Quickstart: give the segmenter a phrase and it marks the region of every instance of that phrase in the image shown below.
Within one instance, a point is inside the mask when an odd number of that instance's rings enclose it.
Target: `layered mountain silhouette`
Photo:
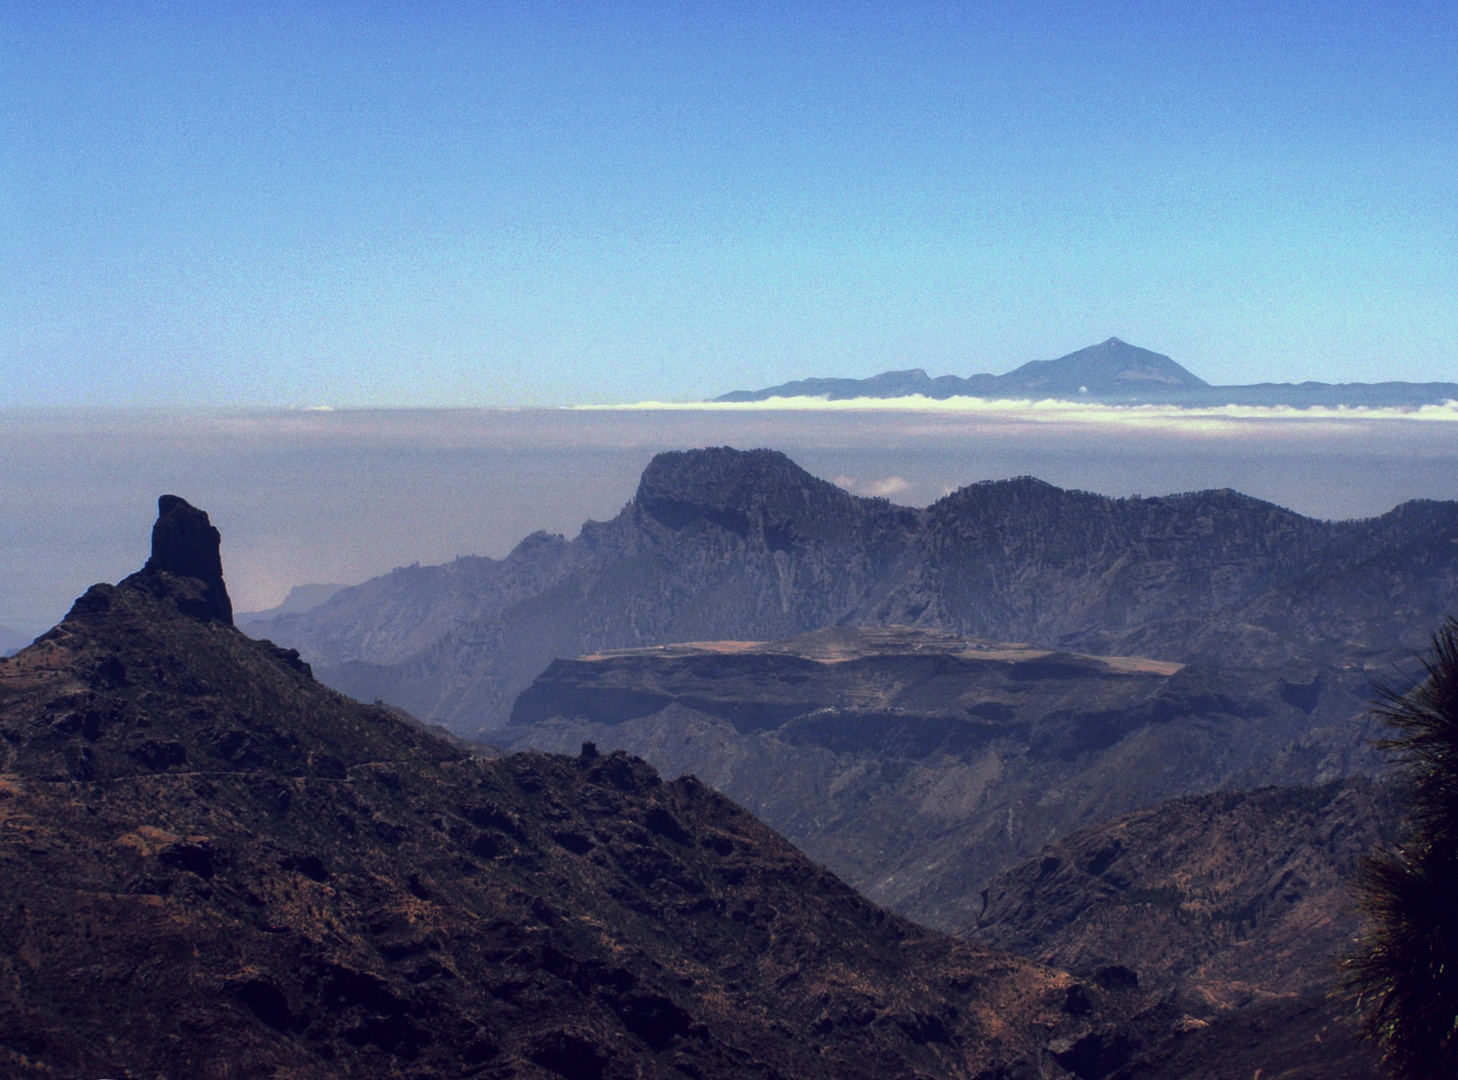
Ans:
[[[898,625],[1099,655],[1131,655],[1225,668],[1315,665],[1320,674],[1316,699],[1350,702],[1372,679],[1425,645],[1427,631],[1458,603],[1458,504],[1415,500],[1373,520],[1318,521],[1229,490],[1124,500],[1060,489],[1029,477],[970,485],[921,510],[856,496],[809,474],[777,451],[716,449],[660,454],[647,466],[634,499],[610,522],[587,522],[574,540],[536,533],[503,559],[463,558],[442,566],[404,568],[341,592],[307,613],[260,623],[256,632],[299,649],[328,683],[363,700],[381,699],[473,737],[505,725],[516,697],[552,660],[616,649],[689,641],[774,641],[832,626]]]
[[[344,586],[336,584],[310,584],[292,587],[282,603],[272,608],[263,610],[236,614],[236,622],[240,627],[252,622],[264,621],[278,616],[305,612],[328,600]]]
[[[1161,1046],[1177,1018],[1160,998],[1121,983],[1084,983],[1045,965],[927,931],[868,902],[735,805],[691,777],[666,783],[643,761],[585,746],[574,758],[531,754],[484,760],[392,709],[360,705],[316,683],[296,653],[245,636],[230,624],[216,538],[205,513],[165,497],[148,567],[117,585],[92,586],[59,625],[0,667],[0,1061],[7,1076],[531,1077],[598,1080],[638,1077],[1101,1077],[1139,1048]]]
[[[1355,856],[1393,815],[1385,794],[1357,780],[1311,790],[1231,792],[1163,804],[1065,837],[992,881],[954,939],[920,927],[871,903],[693,776],[666,783],[645,761],[585,743],[574,756],[527,753],[487,759],[393,707],[361,705],[317,683],[298,652],[246,636],[232,625],[216,533],[201,510],[164,496],[147,566],[118,585],[93,585],[58,627],[0,665],[0,959],[0,1059],[7,1075],[395,1077],[905,1077],[1237,1080],[1256,1073],[1305,1080],[1375,1079],[1373,1054],[1353,1044],[1351,1018],[1325,994],[1330,950],[1355,924],[1339,893]],[[1048,759],[1075,760],[1150,723],[1178,726],[1180,708],[1231,724],[1267,691],[1196,680],[1178,663],[1080,655],[892,627],[831,629],[768,647],[735,642],[600,654],[553,666],[518,703],[518,727],[597,709],[606,728],[689,709],[744,734],[837,753],[876,743],[860,766],[908,774],[907,759],[1012,737],[1030,739]],[[1321,687],[1284,682],[1273,690],[1296,714],[1318,709]],[[661,514],[683,504],[660,483]]]
[[[831,629],[776,643],[721,642],[627,650],[555,662],[518,697],[509,727],[492,735],[501,745],[568,751],[587,739],[643,757],[668,774],[691,773],[738,801],[871,898],[930,926],[963,929],[980,910],[979,894],[993,875],[1032,855],[1049,840],[1161,800],[1219,789],[1316,783],[1374,767],[1364,693],[1348,691],[1313,666],[1279,669],[1223,668],[1082,655],[894,627]]]
[[[932,378],[922,368],[888,372],[867,379],[815,378],[793,381],[758,390],[730,392],[712,400],[720,402],[756,402],[775,398],[820,397],[832,400],[918,396],[941,399],[963,396],[991,399],[1058,399],[1124,404],[1172,404],[1189,406],[1412,407],[1458,400],[1458,384],[1393,382],[1332,384],[1313,382],[1214,386],[1207,383],[1167,356],[1111,338],[1054,360],[1030,362],[1002,375],[975,374],[965,378],[949,375]]]

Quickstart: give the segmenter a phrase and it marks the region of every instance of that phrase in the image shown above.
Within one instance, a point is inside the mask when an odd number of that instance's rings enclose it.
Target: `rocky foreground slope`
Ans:
[[[1178,990],[1194,1009],[1223,1009],[1248,1004],[1253,998],[1295,994],[1334,983],[1334,960],[1350,945],[1362,925],[1349,884],[1361,856],[1389,839],[1397,814],[1390,791],[1358,777],[1318,788],[1275,788],[1208,794],[1175,800],[1080,831],[1046,846],[1032,859],[995,877],[983,892],[980,913],[959,930],[962,936],[1079,972],[1118,962],[1136,968],[1146,986]]]
[[[1108,1045],[1157,1047],[1180,1021],[1168,1005],[1112,980],[1082,982],[1035,962],[924,930],[868,902],[729,801],[691,778],[665,783],[646,765],[622,754],[520,755],[485,761],[390,709],[359,705],[316,683],[298,656],[234,630],[207,517],[178,500],[164,502],[147,568],[116,586],[94,585],[61,624],[0,668],[0,1071],[15,1077],[561,1077],[570,1080],[629,1077],[1041,1077],[1106,1075]]]
[[[1374,520],[1321,522],[1230,491],[1120,500],[1060,489],[1030,478],[973,484],[920,511],[852,495],[807,473],[780,453],[722,448],[660,455],[647,466],[635,497],[612,522],[588,522],[573,541],[538,533],[502,560],[467,558],[439,567],[409,567],[341,592],[312,612],[275,619],[256,632],[300,649],[327,682],[364,700],[382,699],[472,736],[503,726],[517,695],[555,658],[682,641],[783,639],[829,626],[898,624],[1087,653],[1137,655],[1173,662],[1268,668],[1315,666],[1317,702],[1363,695],[1371,678],[1425,645],[1427,631],[1458,603],[1458,503],[1412,502]]]
[[[1362,853],[1382,843],[1396,814],[1389,791],[1360,776],[1310,787],[1204,791],[1241,780],[1310,780],[1319,756],[1307,714],[1312,687],[1249,671],[1208,671],[1133,658],[1079,656],[893,627],[827,630],[778,643],[716,642],[619,651],[555,663],[521,695],[504,738],[512,744],[568,745],[587,736],[649,757],[669,773],[690,770],[753,808],[811,854],[879,900],[968,938],[1071,971],[1088,985],[1115,983],[1157,997],[1181,1024],[1179,1037],[1140,1052],[1117,1026],[1085,1037],[1085,1060],[1124,1076],[1369,1078],[1377,1075],[1373,1054],[1356,1044],[1350,1006],[1333,995],[1337,961],[1360,927],[1348,881]],[[1157,802],[1181,789],[1203,794]],[[1107,820],[1133,802],[1146,808]]]
[[[1338,960],[1349,951],[1362,925],[1349,882],[1361,856],[1390,839],[1398,814],[1392,791],[1358,778],[1319,787],[1216,793],[1172,801],[1077,832],[1046,847],[1030,860],[997,876],[982,893],[982,910],[959,931],[963,936],[1078,972],[1094,972],[1116,963],[1136,974],[1142,988],[1171,995],[1183,1013],[1203,1021],[1121,1075],[1210,1078],[1230,1075],[1364,1077],[1375,1074],[1372,1051],[1357,1046],[1351,1006],[1338,992]]]

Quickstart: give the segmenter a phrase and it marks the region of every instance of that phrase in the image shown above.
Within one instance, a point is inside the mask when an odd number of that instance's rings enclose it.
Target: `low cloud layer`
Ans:
[[[585,411],[699,411],[711,413],[750,413],[805,412],[849,414],[882,413],[917,413],[957,416],[986,420],[1073,425],[1112,425],[1146,428],[1184,428],[1190,430],[1234,429],[1252,422],[1273,421],[1320,423],[1394,420],[1445,423],[1458,422],[1458,402],[1407,408],[1257,406],[1237,405],[1189,407],[1163,404],[1123,405],[1058,400],[992,399],[961,397],[938,399],[915,395],[895,398],[861,398],[834,400],[821,397],[778,397],[752,402],[643,402],[625,405],[575,407]]]
[[[888,498],[907,491],[913,487],[912,483],[899,475],[895,475],[882,478],[862,481],[854,477],[842,475],[833,479],[836,485],[857,494]]]

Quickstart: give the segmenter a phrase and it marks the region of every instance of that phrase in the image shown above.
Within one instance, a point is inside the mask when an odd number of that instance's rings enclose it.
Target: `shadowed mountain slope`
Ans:
[[[604,1080],[631,1077],[1059,1077],[1064,1062],[1093,1077],[1077,1048],[1112,1017],[1145,1011],[1128,1031],[1167,1029],[1159,1007],[1123,989],[1095,989],[1093,1009],[1069,1011],[1070,978],[1050,968],[923,930],[869,903],[732,803],[691,778],[665,784],[649,766],[621,754],[519,755],[484,762],[391,709],[359,705],[316,683],[297,654],[242,635],[224,617],[221,574],[192,578],[187,561],[156,559],[117,586],[94,585],[60,625],[0,667],[0,1058],[7,1076],[529,1077]],[[217,537],[196,529],[197,556]]]
[[[1195,1006],[1217,1010],[1245,1004],[1253,997],[1294,994],[1333,984],[1336,960],[1357,934],[1360,924],[1349,882],[1362,855],[1389,839],[1397,814],[1390,792],[1361,777],[1316,788],[1276,788],[1208,794],[1171,801],[1082,830],[1045,847],[1030,860],[995,877],[984,892],[982,912],[958,931],[966,937],[1082,973],[1116,962],[1135,968],[1146,986],[1177,990]]]
[[[831,629],[776,643],[726,642],[615,651],[553,663],[518,698],[510,725],[494,735],[502,745],[565,751],[587,740],[642,756],[667,773],[690,772],[737,800],[876,901],[943,930],[961,927],[980,910],[979,892],[993,875],[1032,855],[1043,844],[1100,821],[1172,798],[1221,788],[1323,782],[1375,764],[1362,739],[1365,701],[1323,681],[1319,669],[1232,669],[1052,651],[899,627]]]
[[[1390,838],[1398,813],[1391,791],[1358,779],[1321,787],[1228,792],[1171,801],[1067,836],[989,883],[980,915],[961,930],[965,936],[1089,976],[1114,964],[1133,970],[1144,988],[1174,995],[1181,1010],[1205,1023],[1118,1074],[1121,1078],[1267,1076],[1314,1079],[1379,1076],[1374,1048],[1358,1046],[1351,1004],[1333,996],[1339,958],[1349,950],[1361,924],[1349,882],[1361,856]]]
[[[588,522],[574,541],[537,534],[502,560],[464,559],[439,567],[409,567],[345,591],[303,615],[275,619],[257,631],[298,648],[329,683],[365,701],[378,697],[464,733],[489,732],[505,723],[516,695],[555,658],[681,641],[781,639],[836,625],[898,624],[1077,651],[1240,666],[1319,665],[1324,685],[1346,684],[1348,694],[1424,643],[1423,632],[1458,603],[1458,503],[1415,502],[1365,522],[1323,522],[1227,490],[1125,500],[1060,489],[1030,478],[972,484],[921,511],[854,496],[805,472],[780,453],[716,449],[659,455],[648,465],[635,498],[611,522]]]

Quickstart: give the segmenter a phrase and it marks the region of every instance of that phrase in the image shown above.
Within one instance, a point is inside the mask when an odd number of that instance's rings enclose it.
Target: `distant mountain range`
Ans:
[[[1083,986],[1064,972],[924,929],[873,905],[728,800],[689,777],[669,782],[626,754],[522,755],[486,761],[393,710],[353,703],[315,682],[296,654],[246,637],[232,626],[216,531],[203,513],[177,499],[163,503],[148,564],[120,583],[89,588],[61,624],[0,666],[0,971],[0,1075],[23,1080],[74,1077],[479,1078],[483,1080],[769,1080],[959,1080],[1053,1076],[1103,1077],[1082,1067],[1084,1045],[1168,1040],[1169,1010],[1129,986]]]
[[[340,592],[312,610],[250,625],[250,632],[300,649],[325,681],[363,700],[383,699],[472,737],[502,727],[518,694],[555,658],[674,642],[735,639],[771,642],[835,625],[904,625],[1101,655],[1125,654],[1227,667],[1316,664],[1327,688],[1360,686],[1426,645],[1428,633],[1458,602],[1458,503],[1414,501],[1367,521],[1321,522],[1228,490],[1121,500],[1059,489],[1029,477],[970,485],[921,510],[856,496],[806,472],[780,453],[719,448],[659,455],[647,466],[634,499],[611,521],[586,523],[577,539],[535,533],[503,559],[463,558],[438,567],[407,567]]]
[[[236,614],[235,621],[240,628],[246,628],[250,623],[263,622],[281,615],[301,614],[325,602],[345,586],[336,584],[306,584],[292,587],[282,603],[272,608],[251,612],[241,612]]]
[[[296,653],[237,632],[222,574],[219,534],[202,511],[164,495],[147,565],[118,584],[91,586],[60,624],[0,667],[0,905],[9,914],[0,948],[0,1072],[9,1077],[286,1075],[311,1080],[350,1076],[574,1079],[1025,1080],[1235,1080],[1265,1072],[1292,1080],[1376,1080],[1373,1053],[1353,1044],[1350,1019],[1312,993],[1293,999],[1351,921],[1327,925],[1341,874],[1374,829],[1375,803],[1363,787],[1216,797],[1080,833],[999,881],[968,935],[1000,938],[1022,952],[1061,948],[1080,959],[1078,972],[922,928],[871,903],[693,776],[667,782],[643,761],[586,745],[573,757],[531,754],[485,759],[395,710],[355,703],[316,683]],[[1192,960],[1211,960],[1239,980],[1240,1003],[1208,1000],[1188,964],[1170,966],[1165,943],[1186,944],[1202,920],[1262,927],[1241,938],[1193,934]],[[1165,679],[1171,671],[1053,656],[1085,678]],[[800,651],[907,644],[900,635],[828,635]],[[1084,930],[1090,918],[1119,926],[1118,962],[1085,961],[1106,943]],[[1045,656],[1020,651],[1034,678],[1060,680]],[[926,637],[947,658],[966,644]]]
[[[751,402],[790,397],[820,397],[833,400],[919,396],[941,400],[962,396],[989,399],[1051,399],[1122,404],[1166,404],[1213,407],[1226,405],[1312,407],[1416,407],[1458,399],[1458,383],[1439,382],[1425,383],[1396,382],[1331,384],[1316,382],[1213,386],[1166,356],[1112,338],[1054,360],[1030,362],[1002,375],[975,374],[965,378],[949,375],[932,378],[922,368],[887,372],[867,379],[810,378],[761,389],[734,391],[713,399],[718,402]]]
[[[1106,1022],[1071,1043],[1049,1040],[1058,1065],[1082,1078],[1236,1080],[1256,1073],[1325,1080],[1376,1076],[1370,1053],[1352,1048],[1350,1015],[1328,998],[1332,957],[1355,925],[1342,883],[1358,851],[1382,831],[1382,798],[1359,780],[1302,792],[1239,793],[1247,785],[1327,784],[1375,769],[1367,699],[1373,677],[1390,677],[1458,599],[1458,503],[1412,502],[1370,521],[1320,522],[1230,491],[1116,500],[1024,479],[971,485],[920,511],[853,495],[808,474],[780,453],[717,448],[656,456],[623,513],[569,540],[535,533],[507,557],[407,568],[341,592],[314,609],[249,628],[303,649],[326,681],[363,700],[379,698],[511,749],[627,748],[671,775],[684,771],[738,800],[858,888],[903,914],[1024,952],[1065,948],[1078,964],[1061,1008],[1075,1017],[1120,986],[1159,1002],[1134,1021]],[[1116,949],[1093,955],[1108,925],[1124,927]]]
[[[31,642],[32,636],[26,635],[7,626],[0,625],[0,656],[8,656]]]

